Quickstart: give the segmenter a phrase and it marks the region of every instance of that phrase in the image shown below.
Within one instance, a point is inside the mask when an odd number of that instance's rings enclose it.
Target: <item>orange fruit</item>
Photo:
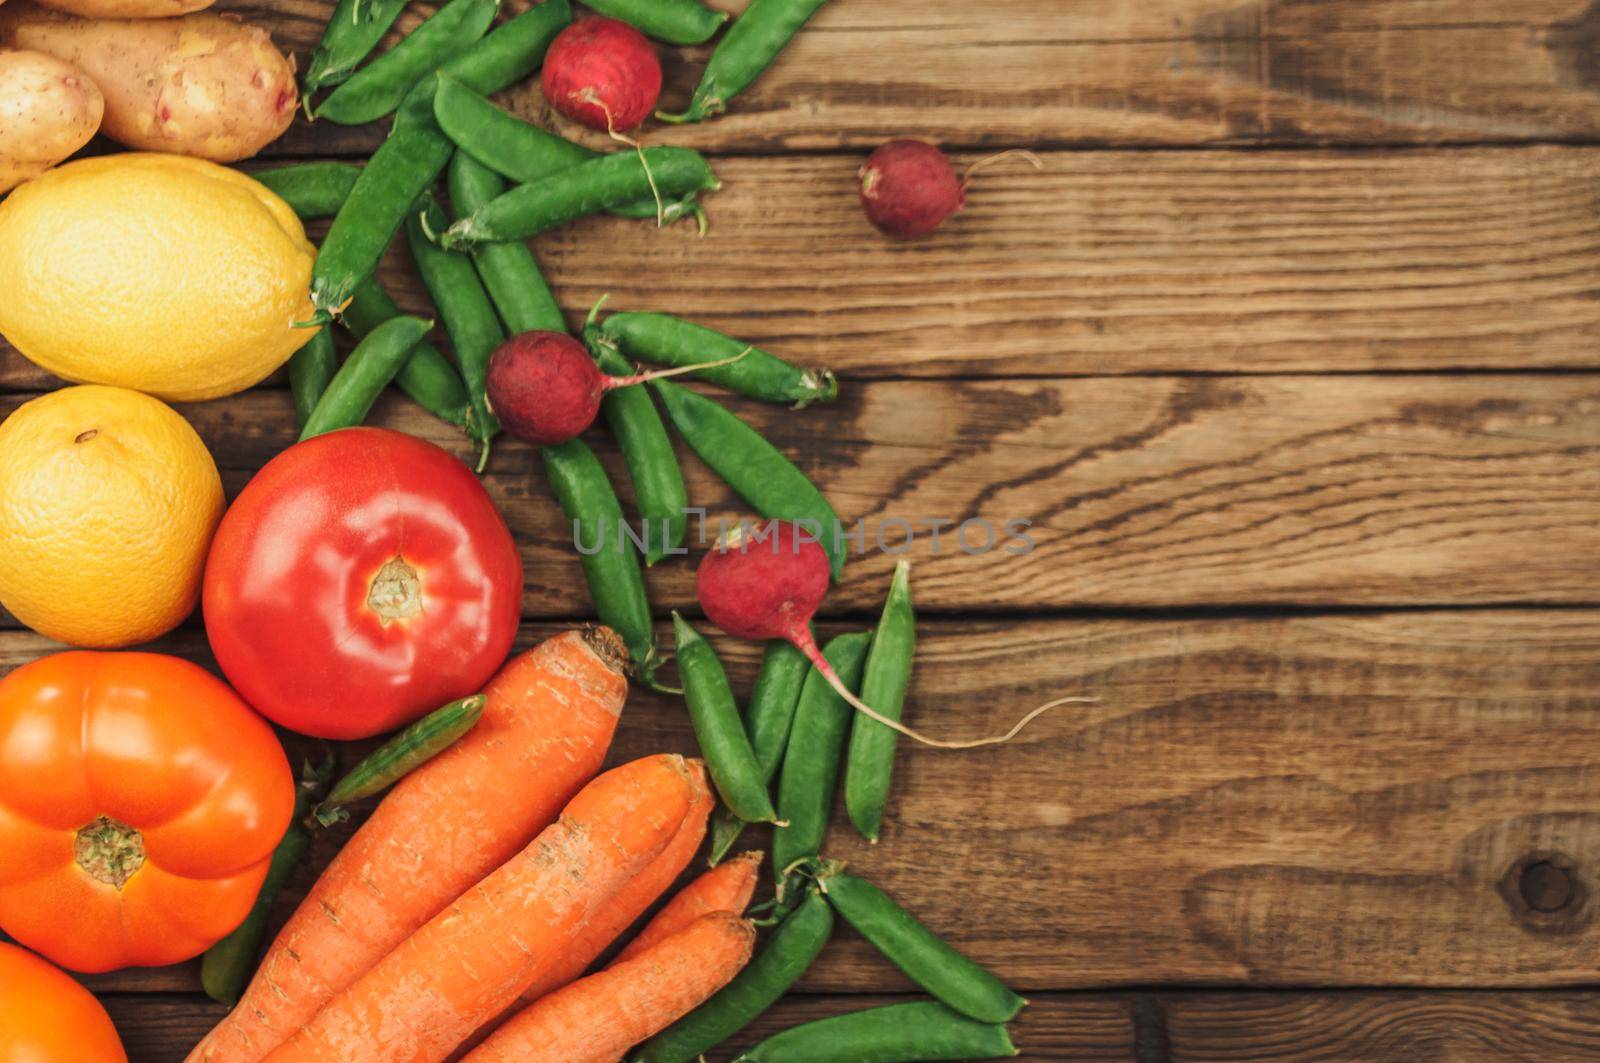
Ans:
[[[37,632],[73,645],[113,648],[157,638],[179,624],[196,606],[208,546],[225,507],[220,477],[206,445],[183,417],[157,399],[129,390],[102,385],[65,388],[25,403],[0,424],[0,604]]]

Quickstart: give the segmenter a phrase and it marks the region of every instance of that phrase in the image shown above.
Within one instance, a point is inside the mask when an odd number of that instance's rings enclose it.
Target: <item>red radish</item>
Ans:
[[[964,208],[966,191],[972,176],[980,169],[1012,154],[1023,157],[1036,167],[1042,166],[1037,156],[1025,151],[1006,151],[980,160],[971,166],[964,177],[958,178],[947,156],[938,147],[916,140],[902,139],[887,142],[874,151],[859,172],[861,202],[870,222],[890,237],[908,238],[930,234],[951,216]]]
[[[663,83],[662,67],[653,47],[643,34],[627,23],[604,17],[590,17],[571,24],[557,36],[546,54],[540,80],[544,96],[558,112],[592,129],[616,134],[638,127],[655,109]]]
[[[826,553],[813,536],[801,534],[793,522],[773,521],[757,530],[742,526],[704,556],[697,571],[695,594],[708,619],[728,634],[752,640],[784,639],[801,651],[843,699],[866,716],[924,744],[945,749],[962,749],[1007,742],[1040,714],[1061,704],[1095,700],[1072,697],[1058,699],[1029,711],[1007,734],[976,740],[956,742],[929,738],[873,709],[847,689],[817,647],[809,625],[829,587],[830,566]]]
[[[622,377],[608,376],[601,371],[582,342],[563,332],[534,330],[515,335],[498,346],[491,356],[485,373],[488,404],[507,432],[519,439],[541,446],[565,443],[588,429],[595,421],[604,392],[656,379],[728,364],[749,354],[750,348],[729,359]]]

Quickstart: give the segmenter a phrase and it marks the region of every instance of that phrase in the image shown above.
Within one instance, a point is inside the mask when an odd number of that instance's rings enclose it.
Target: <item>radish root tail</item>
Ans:
[[[961,188],[964,193],[973,177],[982,170],[1011,157],[1021,158],[1038,170],[1044,169],[1044,163],[1035,153],[1026,149],[1008,149],[977,160],[968,167],[961,181]]]
[[[744,350],[733,356],[711,362],[680,366],[668,369],[638,373],[625,377],[612,377],[604,383],[605,390],[635,385],[651,381],[730,365],[739,361],[751,354],[755,348],[748,345]]]
[[[599,108],[606,118],[607,132],[611,138],[634,149],[638,156],[650,187],[656,206],[658,228],[664,228],[667,223],[665,206],[641,143],[637,140],[616,130],[611,112],[592,87],[586,87],[580,92],[573,95],[577,102],[590,104]]]

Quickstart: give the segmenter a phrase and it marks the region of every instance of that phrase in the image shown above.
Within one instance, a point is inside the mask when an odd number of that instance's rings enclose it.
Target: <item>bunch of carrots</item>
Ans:
[[[599,774],[626,698],[625,649],[613,632],[599,628],[562,634],[511,660],[487,687],[481,720],[465,736],[400,781],[324,873],[269,949],[240,1003],[189,1055],[190,1063],[384,1063],[395,1059],[611,1063],[712,996],[743,968],[751,957],[756,927],[742,915],[755,889],[759,853],[725,862],[685,886],[602,972],[581,976],[679,877],[701,845],[714,802],[702,763],[667,753],[646,757]]]

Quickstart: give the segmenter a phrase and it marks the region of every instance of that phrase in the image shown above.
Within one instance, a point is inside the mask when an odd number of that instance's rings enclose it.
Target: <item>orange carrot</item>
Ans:
[[[699,777],[695,802],[680,831],[665,851],[619,893],[610,904],[586,921],[558,965],[524,992],[520,1002],[529,1003],[566,985],[583,974],[597,958],[665,892],[690,863],[705,837],[709,815],[716,802],[703,772]]]
[[[521,991],[558,961],[563,947],[581,921],[610,903],[618,892],[669,844],[689,810],[694,796],[690,769],[681,756],[665,754],[639,759],[604,773],[584,788],[537,839],[442,911],[321,1010],[308,1025],[265,1058],[272,1063],[438,1063],[478,1027],[516,1000]]]
[[[600,629],[566,632],[509,661],[486,688],[487,702],[479,724],[450,748],[400,781],[336,857],[272,945],[239,1005],[191,1052],[188,1063],[255,1063],[310,1021],[317,1011],[480,879],[510,858],[556,818],[562,807],[601,768],[628,689],[621,669],[626,653],[615,633]]]
[[[519,1013],[465,1059],[463,1063],[609,1063],[629,1047],[643,1041],[689,1012],[727,984],[749,962],[755,937],[755,926],[729,911],[709,913],[632,958],[550,994]]]
[[[760,850],[752,850],[726,861],[705,872],[680,890],[611,962],[616,965],[638,955],[668,937],[679,932],[703,916],[715,912],[730,912],[741,916],[753,896],[763,855]]]

